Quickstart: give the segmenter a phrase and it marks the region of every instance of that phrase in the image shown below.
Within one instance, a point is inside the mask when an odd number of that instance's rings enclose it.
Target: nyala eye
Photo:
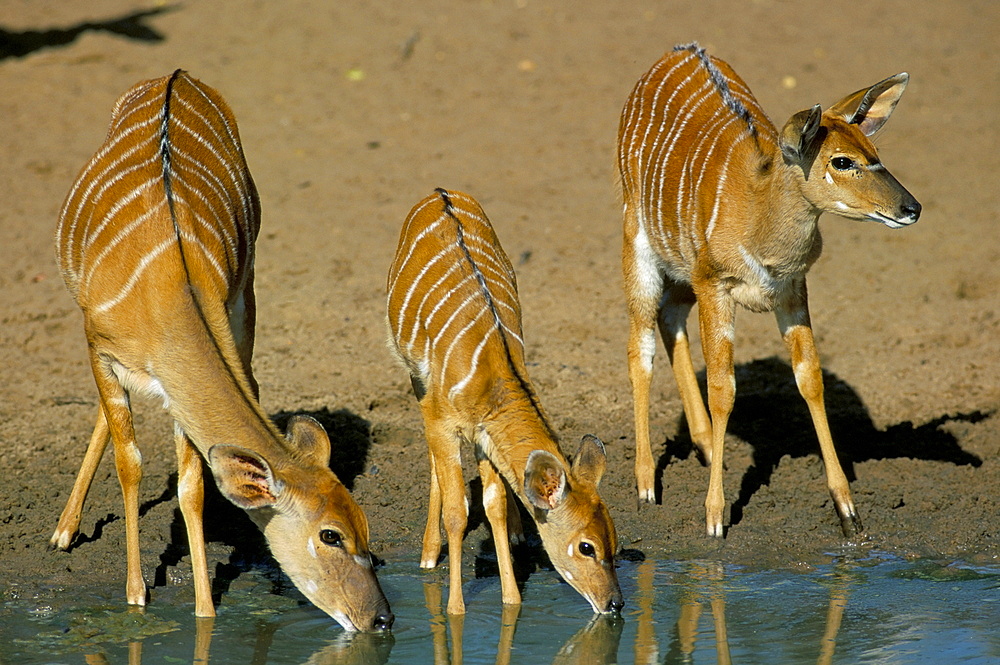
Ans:
[[[854,161],[849,158],[845,157],[836,157],[831,160],[832,166],[836,169],[841,171],[850,169],[854,167]]]
[[[580,554],[587,557],[594,558],[596,554],[594,546],[588,542],[581,542],[579,546],[579,550]]]
[[[341,534],[334,530],[330,529],[325,529],[320,531],[320,540],[325,544],[335,547],[342,547],[343,545]]]

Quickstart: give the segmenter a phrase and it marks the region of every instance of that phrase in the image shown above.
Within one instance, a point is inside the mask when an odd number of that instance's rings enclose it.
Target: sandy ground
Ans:
[[[124,522],[111,456],[105,458],[84,514],[81,538],[69,554],[46,549],[89,437],[97,402],[79,313],[55,269],[52,237],[60,204],[77,172],[102,141],[113,102],[132,84],[182,67],[221,91],[235,111],[264,210],[257,265],[258,327],[255,367],[265,409],[278,418],[300,411],[320,417],[335,439],[333,465],[369,515],[375,553],[389,561],[416,557],[424,517],[428,467],[419,414],[406,377],[385,347],[384,282],[403,218],[436,185],[468,191],[482,201],[519,273],[530,375],[567,449],[587,431],[607,442],[610,466],[603,488],[628,557],[704,557],[769,566],[808,564],[836,552],[886,552],[995,564],[1000,556],[1000,353],[998,139],[1000,5],[989,0],[943,3],[879,0],[836,10],[828,2],[573,2],[510,1],[133,3],[113,1],[8,0],[0,5],[0,307],[0,469],[0,569],[6,585],[124,584]],[[813,319],[824,366],[831,423],[866,531],[855,543],[845,543],[826,489],[814,435],[771,316],[740,312],[737,337],[738,393],[726,449],[727,538],[705,537],[703,500],[709,474],[692,453],[674,383],[661,351],[650,416],[662,480],[661,504],[637,508],[632,478],[633,430],[625,357],[627,327],[620,278],[621,223],[614,154],[619,111],[634,81],[670,46],[695,40],[735,66],[779,126],[790,114],[818,102],[825,104],[901,70],[911,72],[911,84],[878,143],[883,161],[925,206],[921,222],[903,231],[824,217],[825,252],[810,274]],[[137,430],[146,461],[142,498],[143,559],[148,583],[187,585],[186,547],[177,506],[169,418],[152,404],[137,407]],[[210,556],[220,572],[260,553],[261,541],[241,513],[216,497],[209,507]],[[481,552],[486,533],[475,513],[467,550]]]

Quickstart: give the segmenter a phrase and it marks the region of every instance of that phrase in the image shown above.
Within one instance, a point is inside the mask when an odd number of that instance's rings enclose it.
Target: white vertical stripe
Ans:
[[[172,247],[176,247],[176,239],[171,237],[153,247],[149,252],[144,255],[135,268],[130,276],[123,285],[121,290],[117,295],[93,308],[94,312],[104,312],[121,303],[136,285],[144,272],[155,259],[168,249]]]

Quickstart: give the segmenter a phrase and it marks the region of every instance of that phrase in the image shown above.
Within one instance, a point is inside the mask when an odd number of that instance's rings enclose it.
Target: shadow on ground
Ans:
[[[796,386],[792,369],[786,362],[774,357],[754,361],[736,367],[736,400],[727,431],[753,446],[753,461],[743,477],[739,495],[732,507],[731,525],[738,524],[754,493],[767,484],[783,456],[800,457],[819,454],[819,447],[808,409]],[[858,394],[844,381],[824,369],[823,374],[827,414],[840,461],[849,480],[855,480],[854,464],[871,460],[906,458],[980,467],[983,460],[959,447],[956,437],[941,427],[951,422],[977,423],[993,415],[982,411],[942,415],[921,425],[905,421],[881,430],[876,427]],[[694,449],[683,416],[676,439],[666,441],[666,450],[657,463],[656,496],[662,496],[662,478],[664,469],[673,459],[686,459]],[[705,375],[703,370],[698,376],[704,400],[706,394]]]
[[[164,35],[146,24],[146,19],[174,10],[178,6],[166,6],[148,10],[135,12],[127,15],[102,21],[81,23],[67,28],[53,28],[41,30],[10,31],[0,27],[0,61],[10,58],[21,57],[42,49],[66,46],[72,43],[82,34],[89,31],[106,32],[138,41],[151,43],[164,41]]]

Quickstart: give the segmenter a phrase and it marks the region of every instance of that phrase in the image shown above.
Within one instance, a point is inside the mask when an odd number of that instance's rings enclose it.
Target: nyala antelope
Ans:
[[[794,114],[779,132],[770,122],[744,82],[725,64],[694,44],[675,47],[640,78],[626,102],[619,122],[618,159],[624,203],[623,275],[629,321],[628,364],[633,397],[636,438],[635,478],[640,500],[654,501],[654,471],[648,423],[649,394],[657,325],[672,365],[692,439],[711,468],[706,505],[707,533],[723,536],[723,442],[735,395],[733,356],[735,305],[758,312],[773,311],[790,355],[798,387],[807,404],[818,436],[829,487],[845,536],[852,536],[863,528],[834,448],[824,407],[822,375],[809,317],[805,274],[821,253],[818,219],[823,211],[900,229],[917,221],[922,207],[883,166],[870,137],[884,125],[906,87],[908,75],[903,72],[845,97],[825,111],[818,105]],[[709,405],[706,413],[691,361],[685,320],[696,302],[706,367]]]
[[[216,91],[179,70],[169,76],[140,83],[117,100],[105,142],[78,177],[63,206],[57,233],[57,259],[66,284],[82,311],[91,365],[100,396],[97,421],[81,468],[50,545],[68,550],[78,530],[85,498],[109,440],[113,442],[115,463],[124,499],[127,546],[127,602],[144,606],[147,594],[140,567],[138,498],[142,459],[135,440],[130,403],[133,392],[160,398],[174,420],[174,438],[178,464],[178,496],[190,547],[198,617],[215,615],[204,550],[202,459],[206,460],[223,495],[246,511],[263,532],[275,558],[304,595],[349,630],[387,629],[394,620],[376,577],[368,547],[369,529],[364,513],[329,468],[330,442],[324,429],[310,417],[293,417],[283,437],[261,409],[251,363],[255,321],[254,244],[259,228],[259,197],[243,156],[234,114]]]
[[[459,450],[464,440],[473,443],[483,488],[483,503],[495,541],[504,604],[520,604],[511,558],[508,521],[519,526],[515,505],[508,505],[508,490],[518,497],[536,522],[544,547],[557,571],[600,613],[619,612],[623,604],[615,568],[617,540],[611,516],[597,489],[606,465],[604,446],[596,437],[585,436],[571,465],[563,456],[528,377],[525,365],[520,309],[514,270],[485,214],[477,202],[466,194],[439,189],[414,207],[405,221],[388,278],[388,321],[392,347],[407,368],[423,416],[431,470],[429,507],[420,566],[431,569],[437,565],[442,543],[440,529],[442,515],[448,543],[450,585],[447,612],[458,615],[466,611],[461,584],[462,541],[469,514]]]

